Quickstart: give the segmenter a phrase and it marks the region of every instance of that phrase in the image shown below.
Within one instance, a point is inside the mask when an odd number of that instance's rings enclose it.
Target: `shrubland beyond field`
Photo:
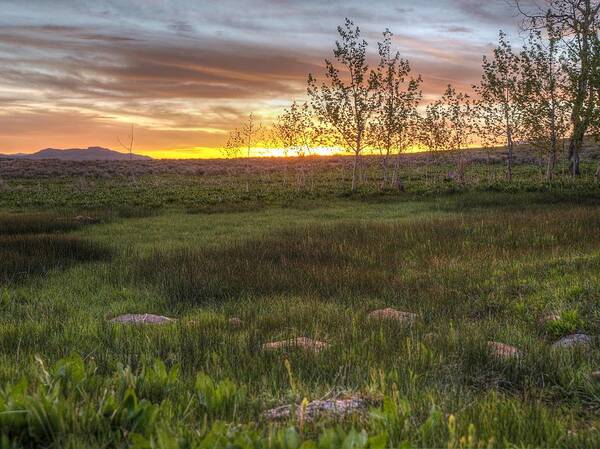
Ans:
[[[379,158],[366,158],[358,192],[349,195],[350,162],[346,157],[182,162],[78,163],[0,160],[0,447],[273,448],[358,448],[417,447],[472,448],[599,447],[600,349],[597,339],[600,318],[600,182],[595,177],[595,151],[587,149],[579,179],[560,174],[549,184],[531,152],[519,152],[513,182],[506,183],[502,153],[469,152],[469,163],[459,180],[453,155],[406,155],[400,169],[404,190],[381,188]],[[314,419],[306,410],[312,400],[352,399],[366,405],[349,415],[325,414]],[[109,320],[125,313],[151,313],[177,319],[165,324],[117,324]],[[302,336],[329,344],[318,351],[295,346],[267,352],[263,344]],[[388,307],[417,315],[412,322],[372,319],[368,313]],[[563,350],[551,346],[562,338],[575,333],[589,335],[589,344]],[[289,417],[275,421],[264,412],[280,405],[293,405]],[[494,354],[488,341],[516,346],[519,355]]]
[[[582,176],[575,181],[569,176],[567,163],[558,163],[554,182],[545,181],[545,156],[524,147],[514,155],[514,180],[508,184],[505,171],[507,154],[499,150],[477,150],[406,154],[388,161],[390,172],[397,159],[399,166],[398,172],[405,192],[398,192],[396,186],[381,186],[382,158],[374,155],[363,157],[357,192],[350,194],[353,160],[349,157],[301,157],[212,160],[165,160],[125,162],[106,161],[82,162],[52,160],[0,159],[0,207],[7,209],[110,209],[132,214],[132,209],[144,214],[154,209],[177,208],[192,212],[214,212],[257,209],[267,206],[304,207],[303,200],[318,204],[313,200],[352,199],[378,202],[390,199],[395,202],[415,198],[422,199],[448,194],[471,192],[494,193],[533,192],[589,198],[600,191],[600,184],[596,176],[600,153],[595,145],[588,144],[582,153]]]

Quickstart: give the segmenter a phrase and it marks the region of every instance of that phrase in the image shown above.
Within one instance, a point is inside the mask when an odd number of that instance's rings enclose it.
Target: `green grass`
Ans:
[[[418,200],[467,192],[479,194],[470,198],[496,201],[488,193],[501,193],[500,198],[519,203],[510,197],[514,194],[532,193],[535,198],[563,202],[574,201],[595,204],[600,204],[600,184],[595,176],[596,162],[588,161],[582,163],[582,177],[576,180],[566,175],[566,163],[562,162],[557,170],[557,176],[553,182],[545,181],[538,168],[529,161],[515,164],[513,182],[507,183],[503,164],[487,162],[481,157],[469,165],[463,184],[447,176],[456,169],[455,155],[448,154],[433,167],[428,155],[417,155],[419,159],[406,158],[399,172],[405,186],[404,193],[388,188],[382,190],[380,161],[373,157],[364,159],[365,165],[357,192],[350,194],[351,175],[350,162],[331,161],[327,158],[308,158],[290,162],[290,168],[283,164],[263,167],[260,162],[254,162],[249,172],[236,161],[222,161],[211,170],[209,165],[218,163],[208,161],[206,171],[199,167],[196,174],[188,174],[185,161],[179,163],[179,170],[169,174],[154,174],[150,171],[135,177],[116,174],[85,173],[85,167],[79,167],[79,175],[68,174],[63,176],[52,171],[40,177],[28,177],[26,173],[6,179],[0,197],[0,209],[21,210],[111,211],[113,215],[129,217],[147,215],[165,209],[185,210],[190,213],[231,213],[262,210],[273,206],[303,210],[317,202],[323,204],[349,198],[368,202]],[[162,162],[156,161],[157,169]]]
[[[80,203],[65,203],[65,213],[55,215],[2,214],[0,222],[18,224],[2,231],[2,242],[17,242],[11,251],[30,263],[54,247],[59,257],[38,271],[0,288],[0,447],[124,447],[153,448],[250,447],[293,448],[382,447],[566,447],[599,447],[600,386],[589,377],[600,368],[600,350],[595,340],[589,351],[554,351],[550,345],[564,334],[581,331],[595,336],[600,325],[600,204],[579,185],[560,191],[514,192],[474,191],[436,197],[405,197],[369,192],[347,199],[337,195],[305,198],[294,208],[275,203],[223,202],[219,209],[194,209],[184,201],[145,214],[144,205],[132,216],[92,209],[85,212],[98,223],[62,227],[62,217],[73,217]],[[356,394],[372,401],[369,415],[299,425],[293,420],[276,424],[265,422],[261,412],[277,405]],[[270,353],[260,350],[263,343],[300,336],[328,341],[332,347],[316,355],[297,351]],[[119,314],[148,312],[178,318],[175,323],[157,327],[113,325],[108,320]],[[385,306],[420,314],[413,326],[372,322],[366,313]],[[488,339],[515,345],[524,352],[518,360],[498,360],[485,350]],[[236,316],[244,323],[237,329],[230,328],[228,318]],[[561,315],[554,323],[543,321],[550,312]]]

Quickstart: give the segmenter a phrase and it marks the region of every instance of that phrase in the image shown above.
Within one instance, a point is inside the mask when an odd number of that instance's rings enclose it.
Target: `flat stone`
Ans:
[[[600,383],[600,371],[594,371],[596,372],[592,372],[590,376],[591,380],[595,381],[596,382]]]
[[[544,316],[541,320],[543,324],[549,324],[553,322],[559,321],[561,319],[561,315],[560,314],[555,312],[552,312],[545,315]]]
[[[150,314],[126,314],[115,317],[109,321],[115,323],[119,323],[146,324],[163,324],[175,321],[174,319],[167,317],[158,315]]]
[[[504,343],[492,341],[488,341],[487,346],[490,352],[496,357],[500,359],[508,359],[519,358],[521,355],[521,351],[515,347]]]
[[[574,334],[563,337],[552,345],[552,349],[570,349],[581,348],[579,349],[588,348],[591,344],[592,340],[591,337],[585,334]]]
[[[291,339],[266,343],[262,345],[263,350],[272,351],[288,349],[301,349],[310,352],[318,353],[322,350],[329,348],[330,345],[326,342],[314,340],[306,337],[298,337]]]
[[[396,321],[402,323],[410,323],[414,322],[417,318],[417,314],[412,313],[398,310],[391,308],[387,308],[383,309],[379,309],[371,312],[368,315],[369,318],[377,320],[385,320]]]
[[[231,317],[233,318],[229,318],[228,322],[230,327],[233,328],[237,328],[241,327],[243,323],[241,319],[237,317]]]
[[[95,218],[88,216],[81,215],[77,215],[74,219],[76,221],[86,223],[93,223],[97,220]]]
[[[302,404],[296,405],[285,405],[268,410],[262,416],[268,420],[277,421],[288,419],[292,416],[292,411],[294,408],[298,421],[309,422],[324,416],[329,416],[337,418],[341,418],[356,413],[364,413],[368,411],[369,403],[366,399],[358,398],[350,398],[346,399],[320,400],[310,401],[302,411]]]

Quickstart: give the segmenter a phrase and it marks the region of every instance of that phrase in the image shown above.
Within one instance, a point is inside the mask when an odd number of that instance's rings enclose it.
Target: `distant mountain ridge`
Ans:
[[[135,154],[124,153],[101,147],[89,147],[84,149],[79,148],[63,149],[46,148],[35,153],[29,154],[20,153],[16,154],[0,154],[1,158],[33,159],[34,160],[52,159],[72,161],[89,161],[108,160],[112,161],[143,160],[152,160],[151,157]]]

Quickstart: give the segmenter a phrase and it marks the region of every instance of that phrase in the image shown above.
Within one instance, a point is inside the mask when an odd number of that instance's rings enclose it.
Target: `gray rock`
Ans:
[[[417,319],[417,315],[413,313],[409,312],[401,311],[391,308],[386,308],[384,309],[379,309],[371,312],[367,315],[371,319],[383,321],[389,320],[390,321],[395,321],[401,323],[411,324]]]
[[[174,319],[167,317],[158,315],[150,314],[126,314],[115,317],[109,321],[113,323],[132,324],[162,324],[169,323],[175,321]]]
[[[350,398],[346,399],[316,400],[309,403],[303,408],[301,404],[293,406],[291,405],[285,405],[268,410],[262,415],[266,420],[277,421],[288,419],[292,416],[292,410],[295,409],[295,413],[298,421],[305,422],[309,422],[324,416],[329,416],[337,418],[341,418],[356,413],[365,413],[368,409],[369,403],[366,399],[358,398]]]
[[[564,337],[559,340],[552,345],[552,349],[563,349],[584,348],[588,348],[591,344],[592,340],[591,337],[585,334],[573,334]]]
[[[266,343],[262,345],[263,350],[267,351],[271,351],[295,349],[300,349],[307,352],[318,353],[321,351],[330,347],[330,345],[326,342],[315,340],[305,337],[299,337],[291,339]]]

